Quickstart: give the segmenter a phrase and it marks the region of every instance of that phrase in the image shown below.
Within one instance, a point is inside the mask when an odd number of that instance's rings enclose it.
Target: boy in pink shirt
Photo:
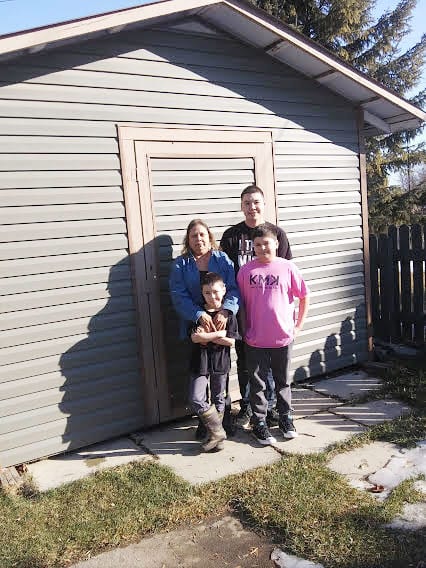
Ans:
[[[297,434],[291,416],[291,391],[288,373],[292,344],[306,317],[309,303],[309,290],[297,268],[292,262],[277,256],[278,241],[274,228],[269,225],[260,225],[255,229],[253,236],[256,258],[239,269],[237,279],[243,302],[243,318],[246,327],[242,330],[246,348],[247,366],[250,382],[250,402],[253,413],[252,419],[253,433],[261,444],[266,445],[276,442],[266,424],[267,404],[265,393],[268,370],[272,369],[277,395],[277,409],[279,413],[279,426],[285,438],[296,438]],[[294,298],[299,298],[299,308],[296,324]]]

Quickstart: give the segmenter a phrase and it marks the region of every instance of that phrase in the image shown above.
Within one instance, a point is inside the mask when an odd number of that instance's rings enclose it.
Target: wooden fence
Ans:
[[[425,272],[426,250],[425,244],[426,226],[417,225],[409,226],[404,225],[400,227],[391,226],[387,235],[370,235],[370,253],[372,314],[375,337],[387,342],[413,344],[420,346],[425,346]]]

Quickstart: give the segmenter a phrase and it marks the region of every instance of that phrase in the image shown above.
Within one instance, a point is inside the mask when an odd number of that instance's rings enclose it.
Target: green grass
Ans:
[[[401,400],[410,404],[414,407],[421,410],[425,408],[426,398],[426,357],[418,361],[413,361],[412,366],[404,366],[397,364],[391,369],[390,374],[386,381],[384,382],[383,391],[386,394],[390,394]]]
[[[332,455],[375,440],[385,440],[408,446],[425,437],[425,418],[419,411],[413,415],[377,426],[343,444],[335,445],[322,454],[285,456],[275,464],[194,488],[157,463],[135,463],[99,473],[91,477],[42,494],[33,491],[30,484],[18,495],[7,495],[0,492],[0,568],[42,568],[63,567],[111,548],[128,544],[154,532],[168,530],[209,517],[231,511],[256,532],[262,533],[289,553],[323,563],[326,568],[415,568],[420,561],[426,558],[426,533],[422,531],[401,533],[382,527],[401,510],[404,502],[420,500],[423,496],[412,490],[412,480],[401,484],[384,503],[377,502],[370,494],[351,488],[345,479],[327,468],[327,460]],[[387,395],[394,395],[406,381],[406,375],[396,373],[396,378],[390,378],[385,387]],[[414,393],[413,407],[417,402],[416,394],[423,380],[420,369],[414,376],[410,375],[409,397]]]
[[[187,501],[192,493],[189,486],[175,477],[170,471],[155,464],[142,465],[135,463],[127,466],[105,471],[91,477],[45,493],[27,497],[22,495],[8,496],[1,494],[0,505],[2,520],[0,531],[0,555],[2,568],[13,566],[36,568],[47,566],[65,565],[71,561],[89,556],[95,552],[130,542],[137,536],[166,528],[178,518],[177,503]]]

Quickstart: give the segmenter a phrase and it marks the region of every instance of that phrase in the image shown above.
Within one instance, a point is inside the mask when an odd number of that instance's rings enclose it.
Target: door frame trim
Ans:
[[[151,425],[174,417],[171,409],[169,385],[165,377],[164,367],[154,376],[144,370],[157,368],[163,365],[165,361],[160,349],[152,345],[152,336],[149,336],[143,323],[147,318],[144,300],[144,296],[148,293],[156,294],[156,280],[158,272],[158,261],[154,257],[153,247],[145,246],[155,238],[155,222],[151,191],[150,155],[154,154],[167,156],[183,155],[182,148],[188,149],[185,157],[200,157],[200,143],[218,144],[218,149],[209,151],[201,156],[218,157],[231,153],[231,148],[226,149],[227,144],[240,145],[237,154],[244,155],[244,150],[249,151],[255,162],[255,183],[265,190],[266,204],[265,217],[275,223],[277,219],[276,190],[272,132],[258,129],[250,130],[239,128],[197,127],[187,125],[141,124],[118,124],[118,135],[130,258],[138,325],[138,339],[140,359],[141,379],[143,386],[143,425]],[[161,313],[150,314],[151,321],[161,332]],[[147,218],[153,229],[152,233],[147,230]],[[253,145],[259,146],[253,153]],[[160,152],[161,146],[168,151]],[[144,173],[141,177],[141,165]]]

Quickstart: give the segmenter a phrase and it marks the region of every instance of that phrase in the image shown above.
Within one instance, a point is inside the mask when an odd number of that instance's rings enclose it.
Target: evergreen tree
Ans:
[[[409,95],[420,81],[426,52],[426,34],[420,42],[404,53],[400,53],[399,45],[401,40],[410,30],[410,18],[418,0],[401,0],[393,11],[387,11],[374,23],[372,16],[374,0],[250,0],[254,4],[270,13],[335,53],[358,69],[403,97]],[[412,167],[425,162],[426,152],[424,143],[412,144],[421,129],[367,139],[367,170],[370,228],[372,232],[385,231],[388,225],[406,222],[406,213],[400,210],[401,205],[410,206],[410,199],[402,199],[403,189],[389,187],[388,176],[410,163]],[[409,100],[416,105],[423,108],[426,98],[426,89]]]

